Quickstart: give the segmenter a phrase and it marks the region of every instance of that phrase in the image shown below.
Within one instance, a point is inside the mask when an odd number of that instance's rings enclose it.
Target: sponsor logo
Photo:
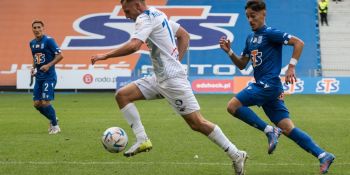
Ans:
[[[89,50],[110,49],[119,47],[129,41],[133,33],[135,25],[131,20],[125,18],[121,9],[121,6],[115,6],[113,12],[107,13],[99,13],[91,14],[78,18],[73,24],[73,29],[82,35],[80,36],[67,36],[64,40],[61,47],[62,50]],[[206,50],[219,48],[218,42],[218,38],[225,36],[232,41],[234,38],[233,33],[223,27],[235,27],[239,13],[210,13],[211,6],[154,6],[158,9],[166,13],[170,20],[177,22],[189,32],[191,36],[190,45],[192,50]],[[148,51],[143,53],[148,53]]]
[[[285,93],[287,94],[302,93],[304,90],[304,81],[298,78],[297,77],[297,81],[292,84],[288,84],[288,86],[284,81],[283,84],[283,88]]]
[[[257,66],[261,65],[262,61],[262,52],[257,51],[259,50],[254,50],[252,51],[251,52],[251,58],[253,67],[257,67]]]
[[[90,74],[85,74],[83,77],[83,82],[86,84],[91,84],[93,81],[93,76]]]
[[[316,92],[323,93],[328,93],[326,94],[331,93],[338,92],[340,88],[340,81],[335,78],[322,78],[321,80],[317,82]]]
[[[233,80],[229,80],[213,79],[198,79],[193,81],[192,82],[192,87],[195,92],[232,92],[233,90]]]

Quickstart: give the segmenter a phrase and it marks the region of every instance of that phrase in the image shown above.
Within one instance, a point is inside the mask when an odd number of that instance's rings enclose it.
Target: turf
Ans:
[[[112,93],[80,93],[76,94],[56,94],[56,99],[53,103],[60,121],[62,132],[58,135],[47,135],[48,121],[35,110],[32,105],[31,94],[0,94],[0,175],[61,175],[65,174],[74,175],[102,174],[133,175],[183,175],[224,175],[233,174],[230,161],[223,151],[201,134],[191,131],[182,118],[175,114],[173,110],[164,100],[142,101],[136,103],[142,118],[143,123],[154,147],[150,152],[140,154],[131,158],[126,158],[121,154],[113,154],[104,150],[101,143],[101,136],[106,127],[117,126],[124,128],[129,136],[129,147],[135,141],[132,132],[117,107]],[[305,152],[285,136],[281,136],[279,145],[273,155],[267,155],[267,140],[263,133],[230,116],[226,111],[226,105],[232,95],[197,95],[202,114],[209,120],[218,124],[226,134],[239,148],[247,151],[249,155],[246,169],[247,175],[318,174],[319,166],[318,161],[310,154]],[[350,140],[350,115],[349,108],[350,96],[312,95],[294,95],[286,97],[286,103],[291,113],[292,118],[295,124],[310,134],[320,146],[335,154],[337,158],[331,168],[329,174],[334,175],[350,175]],[[264,120],[268,121],[260,108],[253,108]],[[196,154],[199,158],[194,158]]]

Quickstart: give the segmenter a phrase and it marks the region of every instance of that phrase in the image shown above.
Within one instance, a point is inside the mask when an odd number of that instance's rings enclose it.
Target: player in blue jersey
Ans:
[[[279,77],[282,65],[282,48],[283,44],[293,46],[293,53],[286,74],[285,80],[287,84],[296,82],[295,67],[301,54],[304,45],[303,41],[296,37],[265,25],[266,7],[264,1],[258,0],[249,0],[246,4],[245,8],[247,18],[253,31],[247,38],[245,43],[245,47],[240,57],[235,54],[230,47],[230,41],[223,37],[219,42],[222,49],[227,53],[234,64],[240,69],[243,70],[251,59],[254,72],[255,83],[251,83],[228,102],[227,109],[229,113],[250,125],[264,132],[268,139],[268,153],[271,154],[276,148],[281,132],[296,143],[303,149],[319,159],[320,163],[320,173],[327,173],[329,167],[335,158],[333,154],[326,152],[316,144],[308,134],[295,126],[289,116],[289,112],[283,101],[283,89],[281,81]],[[248,106],[261,106],[268,117],[277,127],[270,126],[256,115]]]
[[[55,68],[55,64],[56,64],[63,59],[60,48],[57,45],[53,38],[48,36],[44,35],[44,23],[39,20],[34,20],[32,23],[32,30],[35,37],[29,44],[33,57],[33,66],[31,72],[31,76],[35,77],[36,79],[33,91],[33,95],[34,107],[43,115],[50,121],[49,134],[58,134],[61,130],[57,122],[56,114],[54,109],[50,102],[52,100],[54,100],[54,89],[56,85],[57,79]]]

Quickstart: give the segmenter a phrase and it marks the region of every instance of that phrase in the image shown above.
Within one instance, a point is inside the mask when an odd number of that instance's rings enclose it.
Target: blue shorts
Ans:
[[[42,100],[49,101],[54,100],[54,89],[56,85],[57,80],[56,79],[52,79],[40,80],[36,79],[33,91],[33,99],[34,101],[38,100]]]
[[[283,88],[274,86],[266,87],[264,89],[264,85],[255,83],[252,83],[249,85],[235,96],[241,102],[243,106],[252,106],[256,105],[258,106],[262,106],[265,113],[268,117],[276,126],[282,119],[289,118],[289,112],[283,101]]]

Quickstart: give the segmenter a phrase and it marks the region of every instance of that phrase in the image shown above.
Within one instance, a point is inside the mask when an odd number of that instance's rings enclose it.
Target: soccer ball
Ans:
[[[122,128],[118,127],[113,127],[106,129],[106,130],[103,134],[102,139],[102,143],[105,149],[110,152],[113,153],[117,153],[123,151],[127,145],[128,141],[128,138],[126,133]]]

